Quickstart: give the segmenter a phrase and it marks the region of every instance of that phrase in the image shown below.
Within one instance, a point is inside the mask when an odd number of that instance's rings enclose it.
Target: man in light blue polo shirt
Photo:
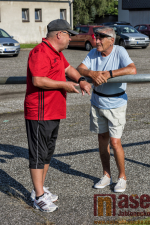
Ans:
[[[95,31],[97,48],[96,49],[92,49],[83,61],[77,68],[80,73],[84,76],[92,78],[93,82],[93,91],[91,99],[90,124],[90,130],[93,132],[98,134],[99,148],[100,156],[103,168],[103,176],[100,180],[94,187],[97,188],[103,188],[108,185],[112,183],[110,168],[110,151],[109,142],[113,150],[116,162],[119,172],[118,181],[114,188],[114,192],[121,192],[125,191],[126,187],[126,179],[124,161],[124,151],[121,144],[121,138],[126,121],[127,95],[125,92],[126,88],[126,83],[107,83],[107,79],[119,76],[131,74],[136,74],[136,68],[133,62],[130,58],[127,52],[123,47],[115,45],[114,44],[116,36],[114,29],[109,27],[104,27]]]

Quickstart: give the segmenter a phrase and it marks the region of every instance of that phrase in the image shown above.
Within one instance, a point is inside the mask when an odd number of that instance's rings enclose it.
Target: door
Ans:
[[[69,44],[69,46],[76,47],[78,46],[78,35],[80,34],[78,34],[74,36],[71,36],[71,40]],[[80,27],[76,27],[75,30],[76,32],[80,33]]]
[[[148,29],[146,25],[141,25],[139,28],[139,32],[149,36],[149,33]]]
[[[90,27],[85,26],[84,27],[80,27],[80,32],[78,36],[79,46],[81,47],[85,47],[86,38],[88,34],[89,28]]]

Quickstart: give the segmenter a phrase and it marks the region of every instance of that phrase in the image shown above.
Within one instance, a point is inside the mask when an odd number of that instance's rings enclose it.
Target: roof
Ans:
[[[122,0],[122,9],[127,10],[131,10],[138,9],[142,10],[140,9],[146,9],[144,10],[149,9],[150,9],[150,1],[148,0]]]

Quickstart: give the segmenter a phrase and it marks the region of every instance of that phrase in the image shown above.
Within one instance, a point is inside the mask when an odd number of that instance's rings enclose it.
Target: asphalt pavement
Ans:
[[[149,202],[150,190],[150,114],[150,83],[143,83],[141,84],[128,84],[127,90],[128,98],[127,123],[122,138],[122,143],[125,153],[125,162],[127,181],[127,188],[122,197],[121,194],[112,192],[114,184],[101,190],[94,189],[93,186],[102,176],[102,168],[99,157],[97,135],[92,134],[89,129],[90,96],[78,94],[68,94],[67,99],[67,119],[61,121],[59,134],[54,155],[51,162],[46,181],[45,186],[50,187],[51,192],[59,195],[59,199],[56,203],[60,209],[52,213],[44,213],[32,208],[32,202],[28,199],[33,188],[28,167],[28,150],[23,111],[23,104],[26,86],[24,85],[1,85],[0,88],[0,200],[1,215],[0,218],[0,225],[50,225],[54,224],[59,225],[92,225],[98,221],[110,221],[141,220],[147,216],[133,216],[122,214],[126,211],[139,212],[150,212],[149,205],[147,208],[146,201]],[[0,57],[0,64],[1,71],[0,76],[25,76],[27,61],[29,50],[22,50],[17,58],[9,57]],[[138,74],[146,74],[150,73],[150,46],[146,49],[127,49],[128,53],[136,65]],[[105,196],[110,195],[116,199],[115,215],[109,216],[106,215],[107,205],[104,204],[104,212],[103,216],[98,215],[100,207],[97,203],[101,196],[95,196],[102,194]],[[64,54],[70,64],[76,67],[80,64],[88,52],[78,49],[66,49]],[[111,168],[113,183],[117,181],[118,172],[114,158],[113,152],[111,148]],[[122,208],[119,208],[120,204],[118,204],[121,198],[126,199],[127,206],[122,203]],[[144,208],[140,202],[144,194],[145,199]],[[138,208],[133,207],[136,201]],[[132,197],[137,200],[132,202]],[[121,210],[122,216],[118,216]],[[94,205],[94,195],[96,203]]]

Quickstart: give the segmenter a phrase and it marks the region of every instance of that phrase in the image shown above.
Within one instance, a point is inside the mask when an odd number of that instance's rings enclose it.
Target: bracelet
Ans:
[[[111,78],[113,78],[112,71],[112,70],[109,71]]]

